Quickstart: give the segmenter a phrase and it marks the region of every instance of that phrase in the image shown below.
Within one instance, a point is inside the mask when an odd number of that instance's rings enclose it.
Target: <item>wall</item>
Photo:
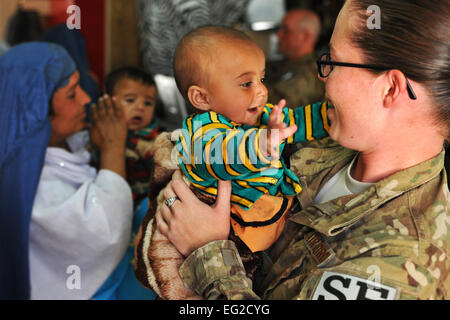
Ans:
[[[74,3],[80,7],[81,15],[81,32],[84,36],[86,40],[86,45],[88,53],[88,57],[91,69],[97,77],[101,87],[102,85],[105,72],[105,40],[106,14],[105,0],[76,0]]]
[[[141,62],[141,59],[139,49],[139,42],[136,9],[136,2],[133,0],[106,0],[106,7],[107,22],[106,33],[106,70],[104,71],[108,72],[118,67],[129,65],[139,67]]]
[[[140,66],[140,60],[137,25],[136,9],[134,0],[75,0],[76,4],[80,7],[81,13],[81,31],[85,37],[91,69],[96,74],[101,85],[103,85],[104,76],[113,69],[125,65]]]

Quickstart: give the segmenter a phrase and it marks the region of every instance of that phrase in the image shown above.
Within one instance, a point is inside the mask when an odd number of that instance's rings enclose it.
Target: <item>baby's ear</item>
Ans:
[[[188,97],[191,104],[196,108],[200,110],[206,111],[210,110],[210,107],[209,102],[207,96],[207,92],[205,89],[195,85],[193,85],[188,88]]]

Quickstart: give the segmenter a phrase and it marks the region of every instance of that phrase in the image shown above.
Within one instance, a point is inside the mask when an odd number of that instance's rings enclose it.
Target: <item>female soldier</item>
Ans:
[[[301,149],[291,157],[291,169],[299,176],[303,191],[298,197],[299,207],[293,211],[281,238],[268,252],[267,268],[253,284],[246,277],[233,243],[226,240],[229,232],[229,185],[221,183],[216,206],[210,207],[198,201],[180,179],[174,179],[172,187],[165,189],[165,199],[177,197],[170,207],[163,206],[157,217],[159,228],[186,258],[179,271],[186,285],[205,298],[252,299],[447,299],[450,286],[448,249],[450,244],[449,193],[444,165],[443,143],[449,136],[450,23],[450,1],[347,0],[338,17],[330,43],[330,51],[318,60],[320,77],[325,83],[327,97],[334,107],[327,112],[331,121],[330,136],[337,144],[328,139]],[[366,26],[371,12],[366,9],[375,4],[381,11],[381,29],[370,29]]]

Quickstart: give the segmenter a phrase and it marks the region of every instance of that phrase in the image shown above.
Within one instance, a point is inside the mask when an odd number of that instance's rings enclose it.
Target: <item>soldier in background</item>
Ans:
[[[318,41],[316,45],[316,52],[319,53],[328,49],[328,43],[332,34],[336,20],[337,16],[345,1],[346,0],[285,0],[286,11],[290,11],[294,9],[301,9],[310,10],[318,14],[319,17],[322,24],[321,29],[321,34]]]
[[[284,18],[277,34],[279,51],[284,57],[283,61],[278,61],[268,64],[266,71],[267,86],[269,90],[269,101],[278,101],[284,97],[287,101],[287,105],[293,108],[299,106],[324,100],[324,84],[318,79],[315,52],[315,47],[321,33],[321,23],[317,14],[308,10],[296,9],[288,12]]]

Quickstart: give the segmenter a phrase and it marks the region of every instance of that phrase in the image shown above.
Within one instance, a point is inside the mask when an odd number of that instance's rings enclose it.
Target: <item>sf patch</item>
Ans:
[[[322,276],[311,300],[395,300],[397,289],[383,284],[366,279],[339,273],[325,271]]]

